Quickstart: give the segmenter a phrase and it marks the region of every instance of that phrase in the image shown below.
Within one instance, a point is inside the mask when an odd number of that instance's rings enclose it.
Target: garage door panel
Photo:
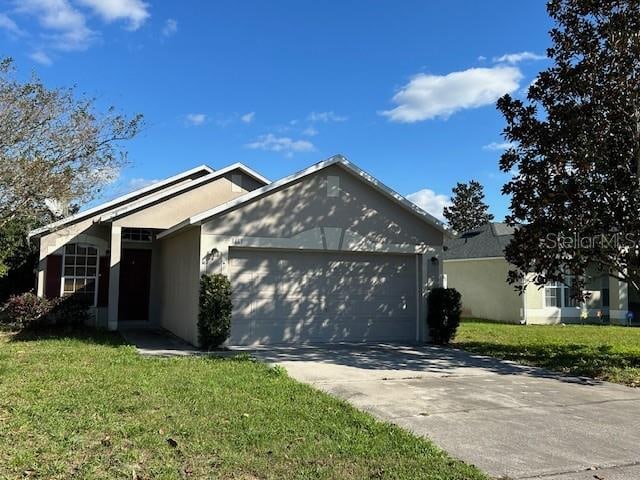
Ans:
[[[415,259],[411,256],[317,252],[250,250],[232,248],[230,254],[230,275],[232,283],[234,309],[230,343],[237,344],[300,343],[310,342],[415,341],[416,297]]]
[[[326,309],[328,312],[354,315],[377,316],[394,316],[403,317],[407,316],[415,319],[415,297],[393,296],[383,296],[371,297],[367,295],[353,295],[349,294],[341,298],[328,298],[326,301]]]

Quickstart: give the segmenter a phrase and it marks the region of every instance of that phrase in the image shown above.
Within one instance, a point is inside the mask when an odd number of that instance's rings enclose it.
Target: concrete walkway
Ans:
[[[204,353],[189,343],[165,330],[160,328],[123,328],[118,331],[127,342],[135,346],[139,354],[144,356],[161,357],[200,355]]]
[[[285,367],[291,376],[344,399],[378,417],[430,438],[448,452],[498,478],[562,480],[640,480],[640,390],[592,380],[564,377],[543,370],[521,366],[456,350],[433,347],[406,347],[378,345],[371,347],[353,346],[313,347],[273,347],[252,352],[257,358]]]

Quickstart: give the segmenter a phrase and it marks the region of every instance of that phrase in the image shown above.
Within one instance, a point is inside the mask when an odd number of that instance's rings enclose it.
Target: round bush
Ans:
[[[29,292],[18,295],[14,295],[10,296],[4,307],[5,317],[6,322],[16,327],[21,328],[33,327],[46,321],[54,302],[44,298],[39,297],[32,292]]]
[[[201,276],[200,285],[198,323],[199,341],[202,348],[209,349],[218,347],[227,340],[230,334],[231,316],[232,311],[231,292],[231,285],[227,277],[221,274],[205,274]]]
[[[443,345],[447,344],[454,338],[460,322],[461,308],[461,296],[459,292],[452,288],[433,288],[428,296],[428,328],[432,343]]]

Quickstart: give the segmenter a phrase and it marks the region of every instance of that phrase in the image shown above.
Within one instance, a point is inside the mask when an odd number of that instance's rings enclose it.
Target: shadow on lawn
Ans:
[[[11,334],[10,342],[29,342],[49,340],[72,340],[84,343],[117,347],[127,345],[127,344],[118,332],[111,332],[90,328],[58,328],[53,327],[49,328],[25,329]]]
[[[597,345],[591,346],[582,344],[546,345],[531,345],[527,346],[502,344],[489,342],[460,342],[455,346],[470,352],[482,355],[486,355],[559,372],[567,375],[591,377],[597,379],[608,379],[615,370],[640,369],[640,355],[616,351],[609,345]],[[625,383],[636,383],[631,380]]]

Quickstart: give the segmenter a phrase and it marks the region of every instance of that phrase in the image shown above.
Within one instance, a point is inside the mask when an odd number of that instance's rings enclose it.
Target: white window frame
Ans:
[[[97,306],[97,302],[99,286],[99,278],[100,250],[96,245],[80,242],[70,242],[62,247],[63,252],[62,271],[60,286],[60,297],[64,299],[64,292],[65,279],[93,279],[95,287],[93,302],[90,306],[95,307]],[[72,275],[65,275],[65,271],[67,256],[66,246],[72,244],[79,246],[95,248],[96,252],[96,270],[95,277],[86,275],[82,276]],[[73,255],[77,257],[77,253]]]
[[[544,286],[543,295],[543,304],[544,308],[549,309],[575,308],[579,305],[567,305],[566,301],[569,296],[569,289],[571,288],[572,278],[571,276],[566,276],[566,283],[556,282],[550,282]],[[557,292],[557,296],[559,296],[558,305],[547,305],[547,291],[554,288]]]
[[[131,242],[148,244],[153,241],[153,233],[152,229],[145,228],[129,227],[124,227],[122,233],[122,241],[127,242]],[[134,232],[138,232],[142,238],[143,233],[149,235],[149,240],[128,238],[129,233],[130,234]]]

